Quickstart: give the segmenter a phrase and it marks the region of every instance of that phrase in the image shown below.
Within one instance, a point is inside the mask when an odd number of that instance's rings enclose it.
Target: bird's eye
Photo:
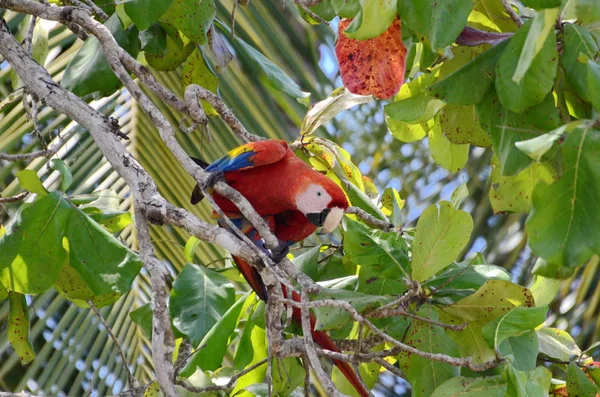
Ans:
[[[321,192],[317,192],[317,195],[320,196],[323,194]]]

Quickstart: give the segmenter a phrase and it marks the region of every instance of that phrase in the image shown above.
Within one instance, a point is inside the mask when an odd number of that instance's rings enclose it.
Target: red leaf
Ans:
[[[340,71],[343,83],[350,92],[360,95],[372,95],[381,99],[388,99],[397,93],[404,81],[406,50],[402,41],[400,20],[396,19],[388,29],[381,35],[372,39],[364,40],[349,39],[343,32],[350,23],[352,19],[344,19],[339,22],[338,39],[336,46],[336,53],[340,67]]]

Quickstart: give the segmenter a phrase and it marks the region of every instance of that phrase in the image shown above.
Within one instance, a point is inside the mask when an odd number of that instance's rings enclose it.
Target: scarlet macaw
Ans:
[[[263,217],[275,235],[282,243],[280,252],[275,252],[272,256],[276,262],[280,260],[286,255],[289,246],[306,238],[321,226],[325,233],[330,233],[339,225],[345,211],[349,205],[343,190],[331,180],[308,165],[296,156],[284,141],[274,140],[247,143],[230,151],[226,156],[208,165],[199,160],[194,160],[218,178],[223,177],[225,182],[240,192],[253,206],[257,213]],[[215,201],[239,229],[258,245],[264,247],[257,232],[232,202],[216,193],[211,193]],[[258,271],[240,258],[233,257],[237,267],[255,292],[262,300],[267,301],[268,294]],[[363,387],[356,374],[346,361],[332,360],[335,364],[362,397],[370,396],[369,392]],[[314,330],[316,320],[311,312],[310,319],[313,340],[323,348],[335,352],[340,352],[325,332]],[[191,203],[196,205],[203,197],[200,187],[196,186],[192,194]],[[300,309],[294,307],[291,318],[300,326],[301,322]],[[299,296],[294,290],[291,295],[293,300],[300,302]],[[283,294],[287,297],[287,290],[283,286]],[[221,220],[219,225],[226,227],[225,223]]]

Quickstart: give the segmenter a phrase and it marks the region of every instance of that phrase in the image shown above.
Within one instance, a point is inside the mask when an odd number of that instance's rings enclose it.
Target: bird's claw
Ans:
[[[205,189],[208,189],[214,187],[214,185],[221,181],[225,181],[224,172],[222,171],[215,171],[209,173],[209,177],[207,179],[205,183]]]
[[[271,250],[270,258],[276,263],[278,263],[283,259],[286,257],[289,252],[289,247],[285,242],[281,241],[279,241],[279,245],[278,246],[275,250]]]

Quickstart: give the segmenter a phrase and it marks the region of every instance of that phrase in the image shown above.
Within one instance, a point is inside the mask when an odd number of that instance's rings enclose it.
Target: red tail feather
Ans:
[[[233,258],[238,268],[244,277],[255,292],[262,300],[266,301],[268,297],[263,283],[257,270],[241,259],[233,256]],[[334,359],[333,362],[357,391],[361,397],[370,397],[370,393],[365,389],[354,371],[348,363],[344,361]],[[335,352],[340,352],[333,342],[325,332],[314,330],[316,322],[314,315],[310,313],[310,322],[312,338],[321,348]],[[301,325],[301,312],[299,308],[294,308],[292,312],[292,319],[299,325]],[[297,292],[292,291],[292,300],[300,302],[300,297]],[[284,297],[287,297],[286,287],[282,286]]]
[[[332,359],[333,362],[352,385],[354,387],[361,397],[370,397],[370,394],[363,386],[355,372],[351,367],[348,362]],[[339,351],[329,336],[323,331],[319,331],[315,330],[316,319],[312,313],[310,313],[310,323],[312,338],[321,348],[335,352],[339,352]],[[300,325],[301,323],[301,310],[297,308],[293,308],[292,317],[295,322]],[[297,292],[292,291],[292,299],[297,302],[301,301],[300,297]],[[284,296],[287,295],[285,287],[283,287]]]

